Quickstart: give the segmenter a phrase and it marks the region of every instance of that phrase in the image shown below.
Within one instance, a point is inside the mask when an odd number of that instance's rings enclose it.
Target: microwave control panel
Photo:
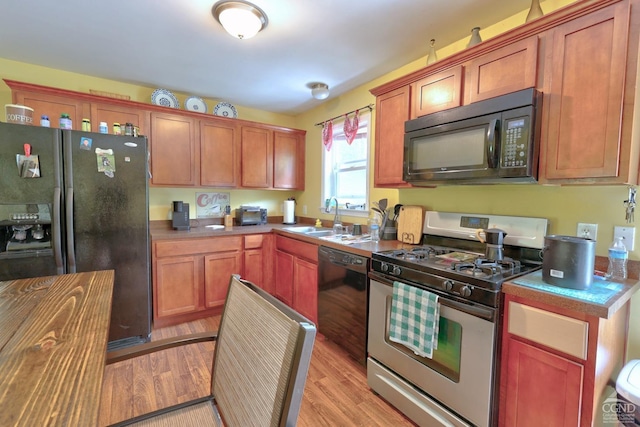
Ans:
[[[505,119],[502,131],[501,167],[512,168],[526,167],[529,156],[529,131],[530,127],[529,122],[529,117],[513,118]]]

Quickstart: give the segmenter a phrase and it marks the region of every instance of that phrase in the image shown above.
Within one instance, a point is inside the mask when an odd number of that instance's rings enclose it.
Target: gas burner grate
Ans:
[[[474,276],[492,276],[506,274],[513,274],[519,271],[521,265],[519,261],[508,258],[501,260],[491,260],[483,258],[478,258],[471,262],[455,262],[451,264],[451,269],[457,272],[468,274]]]
[[[393,258],[400,259],[408,261],[420,261],[428,259],[433,257],[439,255],[447,253],[451,251],[450,249],[438,248],[427,246],[423,246],[410,249],[404,249],[394,250],[387,254]]]

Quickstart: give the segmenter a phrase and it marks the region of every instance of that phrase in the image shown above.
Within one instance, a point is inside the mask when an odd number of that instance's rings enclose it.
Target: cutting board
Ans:
[[[424,215],[423,207],[419,206],[401,206],[397,222],[397,238],[400,242],[412,244],[419,244],[421,240],[423,227]]]

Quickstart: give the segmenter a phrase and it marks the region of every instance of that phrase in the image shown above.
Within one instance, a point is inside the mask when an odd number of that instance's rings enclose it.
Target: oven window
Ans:
[[[462,326],[458,323],[441,316],[439,326],[438,347],[434,353],[433,360],[436,364],[432,367],[445,376],[455,382],[459,382],[460,376],[460,367],[462,336]]]
[[[460,381],[461,352],[462,342],[462,325],[442,315],[440,316],[438,340],[438,347],[434,351],[431,359],[416,355],[413,351],[401,344],[389,341],[390,309],[391,311],[392,296],[386,297],[386,321],[385,340],[387,344],[396,348],[414,359],[436,371],[456,383]]]
[[[410,155],[411,165],[414,170],[426,170],[448,168],[462,168],[466,167],[484,165],[485,141],[486,127],[482,126],[449,133],[434,134],[416,138],[411,140],[411,151]]]

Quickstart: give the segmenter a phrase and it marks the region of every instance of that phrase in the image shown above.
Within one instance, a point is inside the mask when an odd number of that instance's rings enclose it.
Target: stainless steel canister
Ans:
[[[593,240],[579,237],[556,235],[549,235],[544,238],[542,273],[543,282],[562,287],[574,289],[586,289],[591,286],[593,279],[595,259],[595,246],[596,242]]]

